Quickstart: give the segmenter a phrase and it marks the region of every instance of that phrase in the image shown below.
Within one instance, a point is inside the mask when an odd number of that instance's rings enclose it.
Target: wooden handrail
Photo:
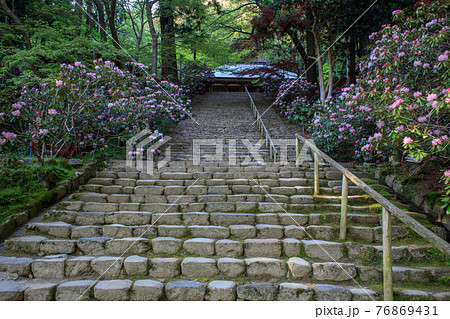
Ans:
[[[318,155],[332,166],[341,172],[344,176],[350,180],[386,209],[397,218],[409,227],[419,235],[442,252],[447,256],[450,257],[450,244],[422,225],[395,205],[373,189],[368,185],[348,170],[320,150],[312,143],[298,134],[295,136],[308,146],[313,152],[313,153]]]
[[[250,101],[254,116],[255,116],[262,135],[265,135],[266,143],[266,147],[269,147],[270,155],[271,159],[275,162],[277,161],[278,153],[278,151],[274,144],[270,135],[267,129],[255,104],[246,86],[245,85],[245,90],[250,100]]]
[[[392,258],[391,214],[401,221],[415,232],[448,257],[450,257],[450,244],[422,225],[395,205],[373,189],[359,178],[316,147],[315,145],[300,135],[296,133],[296,165],[300,165],[299,152],[300,145],[299,141],[303,142],[314,154],[314,183],[315,195],[318,195],[320,191],[319,184],[319,159],[321,158],[343,174],[343,179],[341,203],[340,239],[345,240],[346,236],[347,224],[348,186],[348,179],[356,185],[382,206],[382,226],[383,232],[382,236],[383,252],[383,281],[384,301],[393,301],[393,281]]]

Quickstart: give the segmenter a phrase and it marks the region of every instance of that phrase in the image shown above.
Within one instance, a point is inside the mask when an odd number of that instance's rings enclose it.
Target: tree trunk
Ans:
[[[25,26],[20,19],[7,5],[5,0],[0,0],[0,7],[7,17],[8,17],[19,27],[18,30],[22,35],[27,50],[30,50],[32,47],[30,37],[28,32],[25,28]]]
[[[164,1],[160,1],[160,16],[161,38],[161,50],[162,72],[162,76],[166,77],[175,82],[178,82],[178,73],[177,66],[176,47],[174,29],[174,20],[172,10],[168,4]]]
[[[103,0],[105,9],[107,14],[111,36],[113,40],[113,44],[115,48],[120,50],[121,48],[119,41],[118,36],[117,30],[115,24],[116,12],[117,0]]]
[[[93,17],[92,2],[90,1],[86,1],[87,11],[87,13],[85,17],[86,21],[86,23],[88,26],[88,31],[91,36],[92,34],[92,30],[94,21],[93,20],[91,17]]]
[[[307,61],[306,65],[307,71],[306,75],[308,83],[317,84],[318,80],[317,71],[317,66],[315,65],[315,61],[314,57],[315,53],[314,37],[311,32],[307,31],[306,35],[307,51]]]
[[[303,61],[304,67],[305,65],[305,69],[308,73],[308,61],[309,61],[307,53],[297,34],[296,31],[293,30],[289,28],[287,31],[287,33],[291,39],[295,46],[295,48],[300,55]]]
[[[356,83],[356,43],[354,34],[350,34],[349,41],[348,49],[347,70],[347,85],[353,84]]]
[[[100,38],[102,42],[106,42],[107,38],[106,29],[105,16],[103,4],[99,1],[101,0],[93,0],[94,3],[97,9],[100,33]]]
[[[333,74],[335,62],[335,59],[333,47],[333,36],[330,25],[329,27],[328,25],[328,31],[327,29],[328,37],[328,64],[329,68],[328,75],[328,81],[327,85],[328,89],[326,96],[327,98],[331,98],[333,90],[334,80]]]
[[[156,31],[154,26],[153,19],[152,9],[154,5],[159,1],[157,0],[151,1],[147,0],[146,3],[147,20],[148,20],[149,27],[152,40],[152,65],[151,70],[153,74],[157,73],[158,51],[158,35]]]
[[[320,45],[319,36],[315,30],[313,29],[312,34],[313,32],[314,39],[316,58],[316,60],[319,78],[318,80],[320,95],[320,101],[322,102],[324,101],[326,96],[325,93],[324,77],[323,68],[323,63],[321,57]]]

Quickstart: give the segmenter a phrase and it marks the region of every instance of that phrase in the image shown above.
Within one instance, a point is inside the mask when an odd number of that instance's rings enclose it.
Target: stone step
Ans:
[[[173,203],[156,202],[150,203],[140,202],[105,203],[77,201],[67,201],[61,202],[58,206],[59,210],[77,211],[85,213],[96,212],[100,212],[98,215],[109,213],[124,211],[132,211],[160,213],[193,212],[203,211],[206,212],[256,212],[267,213],[283,212],[296,213],[329,212],[341,212],[340,204],[321,204],[317,205],[311,204],[292,204],[280,202],[275,199],[284,198],[280,196],[266,195],[271,202],[261,202],[253,201],[245,202],[235,201],[239,198],[232,198],[232,201],[225,201],[225,197],[219,196],[208,195],[198,202],[194,201],[195,196],[189,195],[181,197],[175,195],[169,200]],[[381,209],[381,205],[359,206],[348,205],[348,211],[363,214],[379,214]],[[292,200],[293,203],[301,197]]]
[[[267,278],[282,280],[300,281],[304,283],[339,282],[355,283],[357,275],[362,282],[374,282],[378,283],[382,281],[382,268],[359,266],[352,263],[332,262],[311,262],[299,257],[292,257],[286,260],[266,257],[253,257],[244,259],[225,257],[215,259],[203,257],[161,257],[149,258],[137,255],[123,257],[107,256],[91,256],[67,257],[61,254],[60,256],[32,259],[28,258],[0,257],[0,268],[6,273],[14,274],[20,264],[20,276],[25,278],[46,279],[59,279],[76,277],[109,279],[130,278],[137,276],[153,279],[175,278],[179,277],[190,278],[217,278],[226,279],[247,278],[251,280],[263,280]],[[440,278],[450,275],[450,270],[430,267],[393,267],[393,274],[394,282],[412,282],[428,283],[437,282]]]
[[[362,289],[357,286],[344,288],[339,286],[326,284],[308,285],[288,282],[282,283],[241,283],[228,280],[213,280],[206,283],[188,280],[170,281],[166,283],[149,279],[131,280],[127,279],[119,280],[80,280],[54,283],[30,280],[21,282],[7,281],[0,282],[0,301],[49,301],[53,300],[64,301],[89,300],[108,301],[140,300],[144,301],[159,300],[182,301],[201,301],[205,300],[220,301],[246,300],[253,301],[270,301],[274,300],[287,301],[308,301],[312,300],[325,301],[348,301],[353,300],[357,301],[380,300],[380,295],[369,289]],[[429,300],[448,300],[448,293],[420,292]]]
[[[43,234],[47,234],[54,239],[77,239],[87,237],[109,237],[114,239],[136,237],[152,238],[157,237],[168,237],[183,238],[202,237],[216,239],[234,238],[238,239],[261,238],[274,238],[278,239],[289,238],[301,239],[306,238],[312,238],[322,240],[338,240],[339,234],[339,227],[332,224],[328,225],[308,225],[301,226],[294,223],[297,221],[304,222],[302,215],[280,215],[281,223],[291,223],[291,225],[279,225],[277,214],[264,214],[256,215],[257,219],[254,223],[254,215],[240,214],[243,216],[233,216],[229,214],[213,214],[211,218],[215,224],[208,225],[208,214],[195,213],[183,215],[188,225],[182,225],[178,215],[162,215],[155,217],[156,223],[137,226],[129,226],[117,223],[113,223],[102,225],[92,225],[76,226],[63,222],[32,223],[28,225],[28,229]],[[382,243],[382,226],[370,227],[348,225],[348,238],[369,243]],[[407,237],[409,233],[406,227],[392,225],[392,232],[393,240]],[[320,219],[321,215],[312,215],[312,219]],[[270,222],[267,224],[259,224],[257,220]],[[239,217],[234,222],[232,217]]]
[[[86,188],[93,191],[77,193],[73,194],[69,199],[87,202],[106,203],[191,203],[199,202],[202,203],[211,201],[215,202],[219,201],[228,202],[274,202],[296,204],[328,204],[340,205],[342,199],[338,196],[325,196],[315,197],[311,196],[312,188],[302,187],[291,188],[285,187],[264,187],[244,185],[233,185],[229,187],[225,185],[217,186],[200,186],[195,185],[190,187],[178,186],[158,186],[148,186],[151,188],[146,188],[148,194],[113,194],[109,190],[102,193],[102,189],[95,185],[86,185]],[[352,205],[371,205],[377,203],[367,195],[356,195],[348,197],[348,203]],[[261,192],[260,194],[250,193],[251,190]]]
[[[148,279],[132,280],[126,279],[122,280],[81,280],[61,282],[50,281],[46,282],[32,280],[19,282],[11,281],[0,282],[0,301],[49,301],[53,300],[64,301],[87,300],[112,301],[132,300],[141,301],[163,300],[176,301],[232,301],[236,300],[259,301],[375,301],[382,300],[382,295],[370,289],[354,285],[345,287],[336,285],[324,284],[307,285],[300,283],[287,282],[243,283],[230,280],[215,280],[204,282],[187,280],[171,281],[164,283],[160,281]],[[443,292],[403,289],[395,289],[394,300],[420,301],[450,301],[450,292]]]
[[[315,261],[341,261],[350,260],[356,263],[381,263],[382,257],[382,246],[352,242],[344,243],[314,239],[308,236],[302,239],[292,237],[276,238],[246,238],[252,229],[237,225],[230,227],[232,234],[237,236],[230,237],[230,232],[229,228],[217,226],[191,226],[190,230],[194,235],[190,238],[183,238],[155,236],[151,227],[142,229],[142,237],[132,237],[114,238],[105,236],[89,237],[83,237],[76,239],[55,239],[42,236],[26,236],[9,239],[5,243],[6,252],[28,254],[34,256],[56,255],[60,254],[73,255],[81,254],[102,256],[107,255],[117,255],[115,256],[138,254],[177,255],[175,254],[189,255],[239,257],[281,257],[304,256]],[[393,262],[414,260],[427,262],[432,256],[432,247],[409,245],[405,246],[393,246]],[[292,226],[290,230],[295,235],[304,230]],[[313,230],[309,229],[308,235]]]
[[[211,212],[159,213],[155,213],[136,211],[98,212],[81,212],[65,210],[53,210],[48,213],[49,217],[69,224],[84,226],[111,224],[121,224],[129,226],[135,226],[152,224],[159,225],[213,225],[217,226],[265,224],[287,226],[292,225],[303,226],[307,225],[340,224],[340,213],[312,214],[286,213],[233,213]],[[376,215],[360,214],[356,214],[348,213],[347,218],[349,225],[355,225],[374,226],[381,225],[381,217]],[[54,224],[55,228],[68,226]],[[41,225],[45,231],[45,223]]]

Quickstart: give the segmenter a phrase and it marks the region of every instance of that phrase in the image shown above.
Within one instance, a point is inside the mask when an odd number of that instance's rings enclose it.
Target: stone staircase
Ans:
[[[193,166],[187,148],[175,142],[185,139],[186,144],[203,129],[194,123],[182,122],[179,127],[197,126],[174,138],[172,154],[178,159],[148,175],[126,166],[123,161],[112,161],[109,166],[75,193],[48,212],[40,222],[29,223],[25,235],[8,239],[0,259],[0,300],[322,300],[382,300],[382,285],[381,208],[354,186],[349,187],[348,237],[344,242],[339,240],[341,174],[325,164],[320,167],[320,196],[313,196],[313,164],[305,159],[301,167],[272,163],[229,166],[227,161],[211,162]],[[450,300],[448,283],[450,272],[449,261],[394,218],[392,230],[393,236],[394,281],[397,300]],[[444,230],[430,224],[420,214],[408,213],[444,238]],[[368,175],[357,173],[386,197],[395,200],[385,187],[367,179]],[[274,118],[268,128],[279,124],[277,131],[287,135],[289,130]],[[205,111],[201,112],[194,108],[194,117],[198,120]],[[248,155],[244,148],[237,153],[240,159]]]

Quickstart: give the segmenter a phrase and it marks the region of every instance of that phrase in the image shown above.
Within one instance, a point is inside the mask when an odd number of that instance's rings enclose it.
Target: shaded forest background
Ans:
[[[240,61],[266,61],[302,75],[305,70],[309,82],[318,83],[324,96],[331,94],[333,83],[345,76],[348,83],[354,83],[357,70],[358,58],[367,53],[368,37],[371,32],[378,30],[383,23],[389,23],[392,10],[412,6],[413,1],[403,0],[397,2],[362,0],[326,1],[255,0],[137,0],[133,1],[111,0],[57,0],[0,0],[0,89],[14,88],[46,77],[61,64],[80,61],[88,65],[98,58],[113,60],[120,67],[131,61],[143,63],[149,66],[152,73],[175,80],[179,78],[179,71],[186,62],[197,60],[213,67]],[[333,49],[325,50],[334,43]]]

